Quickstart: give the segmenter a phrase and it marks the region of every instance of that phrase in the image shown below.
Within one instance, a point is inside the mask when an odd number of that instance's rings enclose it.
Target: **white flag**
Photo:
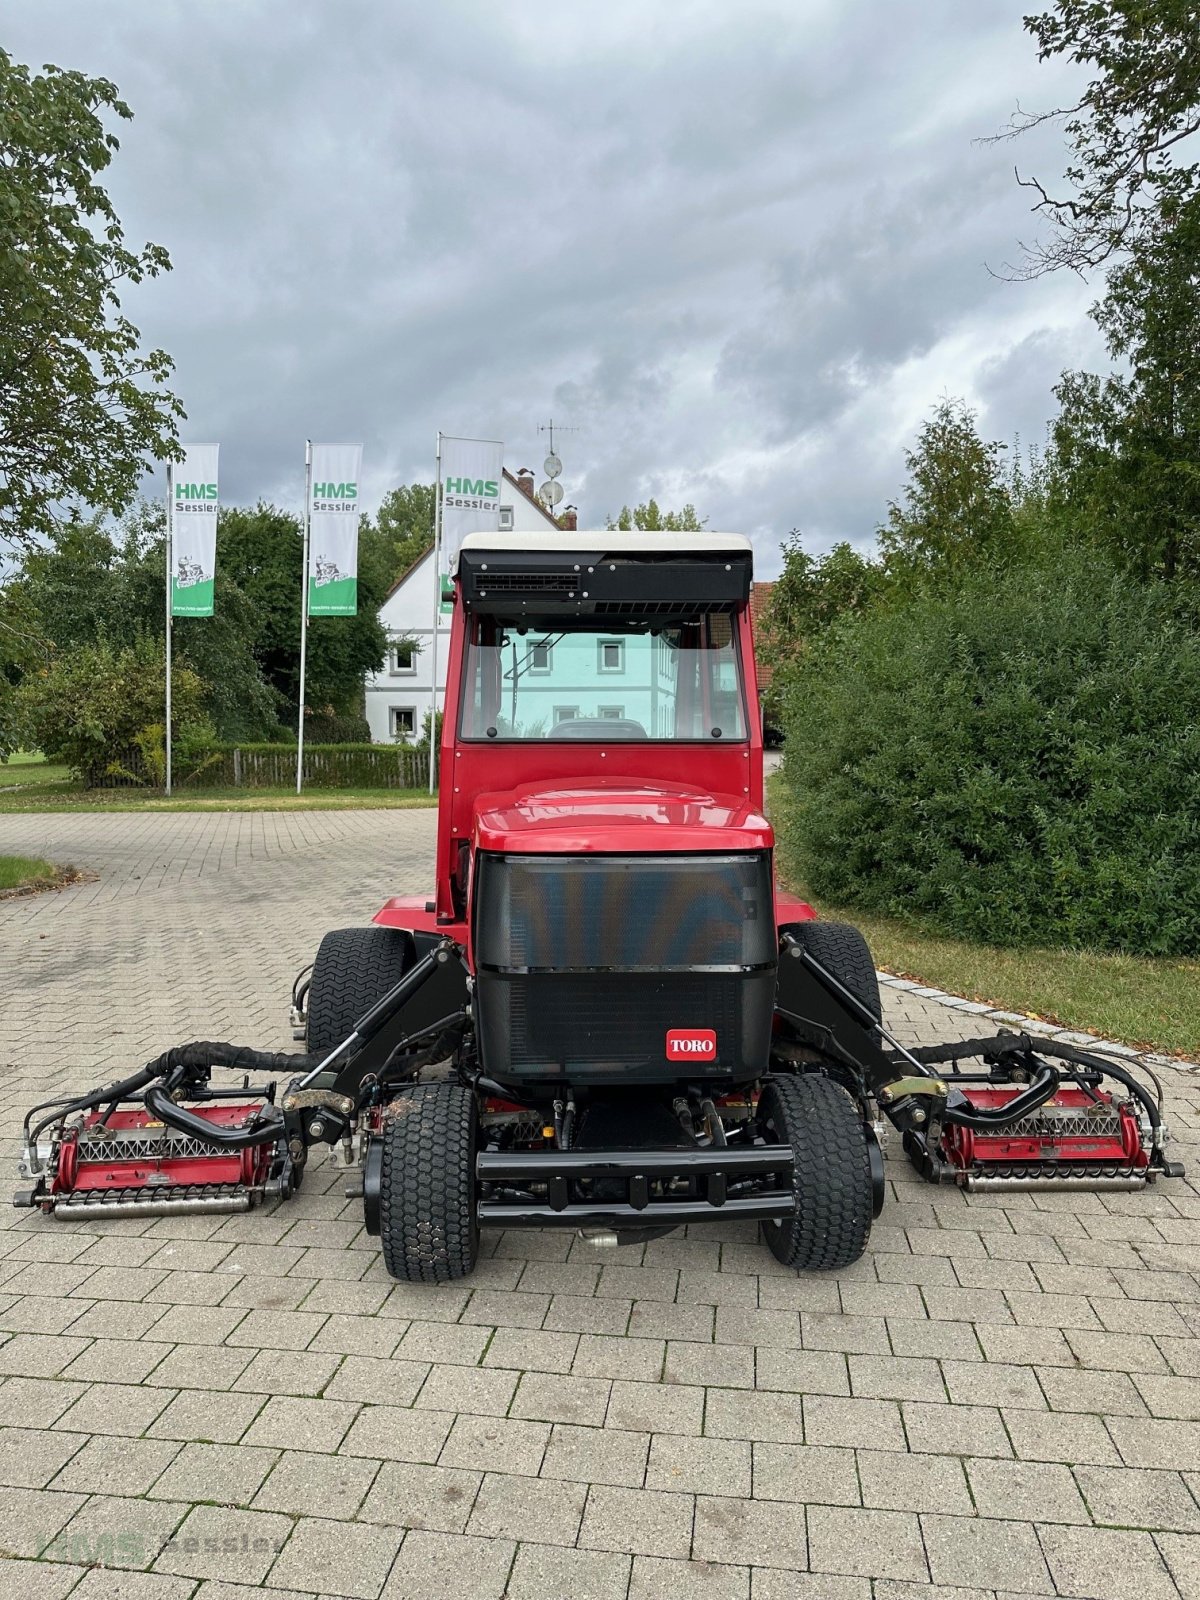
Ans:
[[[218,507],[218,444],[186,446],[184,462],[173,464],[170,473],[170,503],[172,559],[171,586],[171,616],[207,617],[213,615]]]
[[[451,570],[463,539],[469,533],[491,531],[499,529],[504,447],[502,442],[443,437],[441,441],[442,459],[441,494],[441,566],[443,575]]]
[[[310,520],[309,615],[355,615],[357,610],[357,562],[362,445],[312,445],[309,514]]]

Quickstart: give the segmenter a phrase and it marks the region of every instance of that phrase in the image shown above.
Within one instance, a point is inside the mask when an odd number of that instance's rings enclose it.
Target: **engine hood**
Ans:
[[[633,784],[618,778],[609,783],[591,779],[577,784],[560,782],[550,787],[524,786],[505,793],[481,794],[477,803],[474,827],[475,847],[488,851],[532,854],[635,853],[691,853],[764,850],[773,847],[773,832],[765,817],[743,798],[711,793],[704,789],[672,784]]]

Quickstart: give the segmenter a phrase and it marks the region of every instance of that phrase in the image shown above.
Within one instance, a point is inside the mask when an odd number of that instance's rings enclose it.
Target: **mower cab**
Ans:
[[[928,1050],[905,1050],[883,1028],[874,961],[856,929],[825,922],[775,884],[772,829],[764,814],[762,743],[750,617],[751,547],[738,536],[603,533],[469,536],[457,560],[440,774],[435,886],[431,899],[391,899],[368,927],[329,932],[293,991],[293,1023],[308,1052],[281,1058],[220,1043],[179,1046],[124,1083],[40,1108],[41,1122],[26,1125],[24,1202],[57,1214],[243,1207],[296,1187],[313,1144],[332,1145],[395,1277],[438,1283],[472,1271],[481,1228],[573,1227],[601,1246],[700,1221],[756,1220],[778,1259],[798,1268],[844,1267],[862,1254],[885,1195],[879,1133],[886,1115],[927,1178],[966,1185],[1132,1187],[1179,1170],[1166,1162],[1160,1096],[1117,1062],[1015,1033]],[[289,1074],[284,1090],[213,1087],[213,1067]]]

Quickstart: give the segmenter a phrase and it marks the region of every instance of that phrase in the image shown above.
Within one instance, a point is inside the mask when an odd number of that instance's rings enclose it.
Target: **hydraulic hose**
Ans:
[[[172,1047],[164,1052],[144,1069],[151,1078],[159,1076],[172,1080],[173,1086],[190,1074],[215,1066],[235,1070],[275,1073],[303,1072],[323,1059],[313,1054],[285,1052],[267,1052],[226,1042],[198,1041]]]
[[[91,1110],[110,1102],[130,1098],[159,1076],[157,1064],[150,1063],[128,1078],[65,1101],[44,1102],[30,1109],[23,1122],[23,1137],[26,1145],[35,1146],[38,1138],[46,1128],[77,1112]],[[30,1130],[30,1120],[38,1111],[54,1106],[51,1114]]]
[[[1085,1071],[1109,1077],[1125,1086],[1144,1109],[1153,1130],[1161,1127],[1161,1108],[1145,1086],[1128,1069],[1106,1057],[1060,1042],[1016,1033],[918,1048],[911,1053],[924,1064],[936,1065],[974,1057],[996,1062],[1007,1056],[1049,1057]],[[996,1127],[996,1114],[985,1112],[962,1113],[951,1111],[945,1118],[969,1127]],[[1030,1106],[1024,1094],[1005,1107],[1002,1121],[1014,1120],[1048,1099],[1049,1093]],[[1024,1111],[1015,1110],[1023,1103]],[[1031,1088],[1041,1081],[1040,1075]]]

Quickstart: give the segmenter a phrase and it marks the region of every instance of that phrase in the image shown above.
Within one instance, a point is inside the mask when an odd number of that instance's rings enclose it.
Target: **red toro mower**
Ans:
[[[763,814],[762,747],[750,623],[751,549],[738,537],[599,534],[469,537],[457,563],[444,729],[434,898],[388,901],[369,927],[329,932],[293,992],[293,1021],[307,1052],[282,1056],[216,1042],[176,1046],[126,1081],[35,1108],[26,1120],[20,1204],[65,1217],[239,1209],[295,1190],[313,1145],[333,1146],[395,1277],[437,1283],[472,1271],[481,1228],[569,1227],[608,1245],[711,1219],[755,1219],[778,1259],[800,1269],[845,1267],[862,1253],[884,1198],[881,1117],[900,1128],[908,1154],[930,1180],[973,1188],[1134,1188],[1182,1169],[1166,1160],[1161,1089],[1116,1060],[1015,1032],[910,1051],[883,1026],[874,962],[855,928],[817,921],[811,908],[775,887],[772,831]],[[213,1079],[214,1069],[269,1075],[258,1088]]]

